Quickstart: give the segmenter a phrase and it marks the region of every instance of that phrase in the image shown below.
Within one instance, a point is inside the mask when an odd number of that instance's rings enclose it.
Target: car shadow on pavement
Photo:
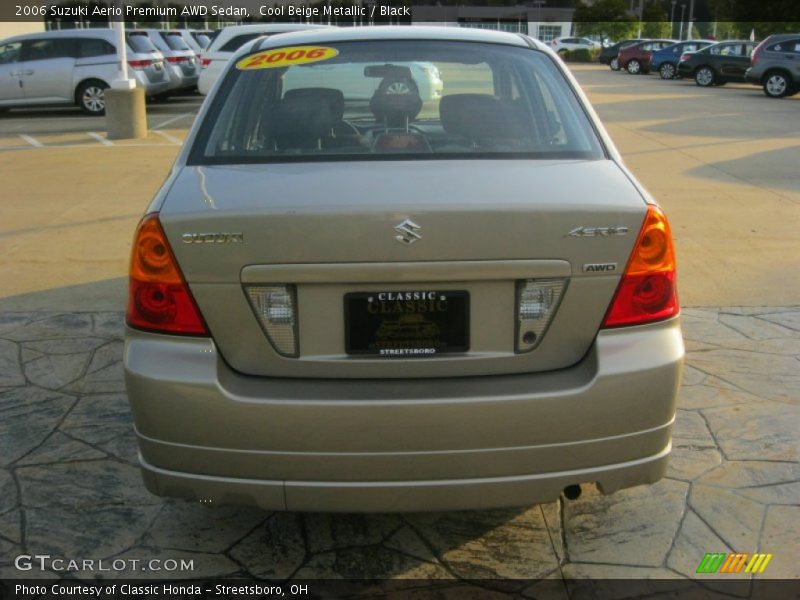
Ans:
[[[687,175],[695,177],[708,177],[712,169],[718,170],[738,179],[742,179],[754,184],[775,188],[782,188],[796,193],[800,192],[797,173],[787,169],[787,165],[793,164],[800,165],[800,146],[796,145],[780,149],[751,153],[741,158],[732,160],[714,162],[686,171]]]

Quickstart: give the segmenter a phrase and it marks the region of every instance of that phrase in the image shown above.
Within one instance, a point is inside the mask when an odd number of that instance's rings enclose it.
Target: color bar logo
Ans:
[[[755,553],[751,554],[745,553],[706,553],[696,571],[698,573],[710,574],[717,573],[727,574],[748,573],[763,573],[773,556],[772,554],[760,553]]]

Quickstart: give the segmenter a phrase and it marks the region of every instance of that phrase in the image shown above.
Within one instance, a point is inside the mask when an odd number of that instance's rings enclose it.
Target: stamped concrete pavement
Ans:
[[[255,508],[215,506],[150,496],[140,481],[132,425],[124,390],[121,365],[123,316],[116,312],[69,313],[9,312],[0,315],[0,577],[53,576],[53,572],[18,572],[12,558],[23,553],[66,557],[193,560],[194,570],[179,577],[245,576],[291,580],[313,578],[510,579],[523,595],[537,595],[524,581],[537,578],[576,579],[599,577],[679,579],[692,577],[705,552],[769,552],[775,555],[762,577],[800,578],[796,557],[800,554],[800,457],[798,451],[800,369],[800,308],[725,308],[685,309],[683,314],[689,359],[674,432],[674,450],[667,478],[654,485],[627,489],[606,497],[591,487],[577,500],[513,509],[406,515],[361,515],[270,513]],[[716,579],[707,575],[706,584],[713,591]]]
[[[0,515],[0,577],[55,575],[16,571],[12,560],[19,554],[50,554],[63,558],[193,559],[194,571],[174,577],[242,574],[265,578],[386,577],[439,580],[508,578],[510,587],[535,597],[541,589],[519,580],[542,577],[571,582],[562,589],[571,595],[576,581],[586,577],[673,578],[679,590],[707,552],[769,552],[775,555],[762,577],[799,577],[800,463],[798,459],[800,323],[800,281],[797,277],[800,182],[797,171],[800,98],[770,102],[755,89],[737,85],[702,91],[685,82],[667,82],[612,73],[593,65],[574,69],[634,173],[665,206],[671,218],[678,249],[688,364],[681,392],[669,476],[654,486],[633,488],[606,497],[589,488],[578,500],[517,509],[424,515],[336,515],[275,513],[154,498],[141,485],[120,364],[123,302],[129,246],[134,225],[179,147],[156,133],[139,145],[106,145],[83,134],[75,147],[47,121],[34,134],[44,147],[0,152],[4,218],[0,226]],[[164,132],[179,141],[187,124],[168,121]],[[712,590],[723,581],[704,574],[702,582]],[[30,125],[24,118],[6,126]]]

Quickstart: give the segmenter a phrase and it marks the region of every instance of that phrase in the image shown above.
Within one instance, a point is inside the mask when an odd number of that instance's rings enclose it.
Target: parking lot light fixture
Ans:
[[[104,97],[108,139],[134,139],[146,137],[147,133],[147,125],[144,89],[136,87],[136,81],[129,77],[127,54],[127,45],[124,21],[115,22],[117,38],[118,78],[112,81],[110,89],[105,90]]]

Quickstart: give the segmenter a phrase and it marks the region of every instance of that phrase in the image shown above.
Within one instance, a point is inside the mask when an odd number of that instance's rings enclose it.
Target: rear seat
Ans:
[[[517,142],[529,139],[528,133],[530,126],[519,108],[510,102],[506,102],[494,96],[486,94],[454,94],[444,96],[440,102],[439,109],[442,126],[447,133],[464,139],[469,143],[479,147],[484,146],[513,145]]]

